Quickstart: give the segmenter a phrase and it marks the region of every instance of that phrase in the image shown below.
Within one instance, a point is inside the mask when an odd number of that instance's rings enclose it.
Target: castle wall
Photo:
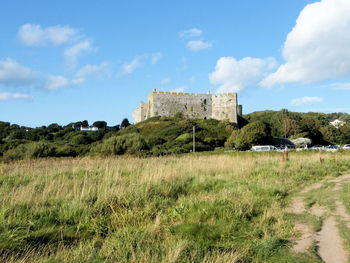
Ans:
[[[230,122],[237,123],[237,114],[242,114],[242,106],[237,104],[237,93],[221,94],[197,94],[161,92],[157,92],[154,90],[148,97],[148,104],[141,103],[141,105],[135,110],[133,115],[134,123],[139,122],[151,117],[158,116],[175,116],[176,113],[182,113],[184,118],[190,118],[207,119],[211,118],[221,120],[228,119]]]
[[[228,94],[216,94],[212,95],[212,118],[220,120],[229,119],[230,123],[231,122],[237,123],[237,94],[235,93],[230,93]]]
[[[140,104],[140,105],[133,113],[133,117],[134,123],[137,123],[146,120],[147,118],[148,104],[145,104],[142,100]]]
[[[166,93],[161,92],[157,93],[153,92],[149,97],[150,111],[150,117],[157,116],[173,116],[177,113],[182,113],[185,118],[211,118],[211,108],[212,103],[210,94],[200,94]]]

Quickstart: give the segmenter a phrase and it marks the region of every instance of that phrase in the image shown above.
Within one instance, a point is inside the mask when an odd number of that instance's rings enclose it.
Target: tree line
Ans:
[[[86,120],[72,123],[62,126],[56,123],[35,128],[26,127],[6,122],[0,122],[0,157],[4,160],[10,160],[26,158],[96,155],[102,156],[127,154],[146,155],[160,155],[186,153],[192,151],[192,131],[194,126],[196,130],[196,151],[210,151],[225,148],[239,150],[247,150],[253,145],[274,144],[274,138],[286,138],[290,139],[307,138],[314,144],[343,144],[350,143],[350,115],[345,113],[303,113],[291,112],[285,109],[280,111],[262,111],[244,115],[239,121],[238,126],[226,120],[221,121],[212,119],[205,120],[197,119],[185,119],[179,113],[174,117],[154,117],[132,126],[126,118],[118,125],[110,126],[104,121],[96,121],[92,125],[98,128],[98,131],[81,131],[77,128],[90,126]],[[343,120],[346,124],[337,128],[328,123],[333,119]]]

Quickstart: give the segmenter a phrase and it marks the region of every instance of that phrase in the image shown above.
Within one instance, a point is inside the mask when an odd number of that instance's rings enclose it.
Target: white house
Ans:
[[[84,127],[80,126],[80,131],[98,131],[98,128],[93,126],[88,127]]]
[[[330,125],[331,125],[337,128],[346,124],[347,123],[338,119],[336,119],[334,120],[330,122],[329,121]]]

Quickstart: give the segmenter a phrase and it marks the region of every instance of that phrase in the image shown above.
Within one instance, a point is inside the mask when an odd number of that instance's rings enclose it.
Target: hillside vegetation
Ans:
[[[350,143],[350,115],[339,113],[330,114],[316,113],[298,113],[282,110],[280,111],[265,111],[248,114],[239,120],[239,125],[235,126],[227,121],[192,119],[183,119],[179,113],[174,117],[154,117],[133,126],[125,119],[121,125],[110,127],[103,121],[95,122],[99,129],[98,131],[76,131],[71,126],[88,125],[87,121],[70,124],[63,126],[56,124],[35,128],[21,127],[15,124],[0,122],[0,156],[4,160],[44,157],[80,156],[93,155],[103,156],[129,154],[129,155],[156,156],[171,154],[187,153],[192,150],[193,126],[196,130],[196,151],[212,151],[219,148],[224,148],[240,150],[246,150],[255,144],[272,144],[274,137],[294,139],[299,138],[309,138],[313,144],[343,144]],[[347,123],[338,128],[331,126],[328,121],[333,118],[339,118]]]

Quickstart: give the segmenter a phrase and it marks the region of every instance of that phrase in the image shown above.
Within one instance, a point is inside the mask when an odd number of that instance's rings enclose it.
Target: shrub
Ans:
[[[55,147],[52,143],[42,142],[32,142],[30,143],[18,145],[15,149],[11,149],[4,153],[4,160],[8,161],[27,158],[30,159],[34,158],[47,157],[51,157],[56,155],[56,151]]]
[[[67,144],[65,144],[56,147],[56,156],[59,157],[74,157],[78,155],[77,149],[71,145]]]
[[[90,143],[90,139],[85,133],[81,133],[79,134],[78,134],[74,136],[70,139],[70,143],[77,145],[83,145],[88,144]]]
[[[234,130],[229,138],[226,143],[226,147],[230,148],[234,148],[238,150],[246,150],[250,148],[254,145],[265,144],[269,144],[272,138],[271,138],[268,126],[264,123],[260,121],[256,121],[249,124],[245,126],[240,130]]]
[[[41,142],[34,142],[25,145],[26,151],[26,156],[27,158],[31,158],[48,157],[55,156],[55,148],[51,143]]]
[[[118,155],[126,153],[129,154],[134,154],[140,151],[147,149],[147,145],[144,139],[138,134],[128,134],[117,136],[113,136],[105,140],[100,144],[94,145],[91,150],[91,153],[96,154],[94,153],[105,155],[105,156],[110,155]]]
[[[3,160],[7,161],[11,161],[15,160],[22,159],[25,157],[25,147],[24,145],[20,145],[13,149],[10,149],[3,154]]]
[[[193,134],[189,133],[185,133],[181,135],[176,138],[175,141],[184,143],[188,143],[192,141],[193,137]]]
[[[176,119],[174,120],[179,120],[183,119],[183,114],[181,112],[177,112],[174,117]]]

